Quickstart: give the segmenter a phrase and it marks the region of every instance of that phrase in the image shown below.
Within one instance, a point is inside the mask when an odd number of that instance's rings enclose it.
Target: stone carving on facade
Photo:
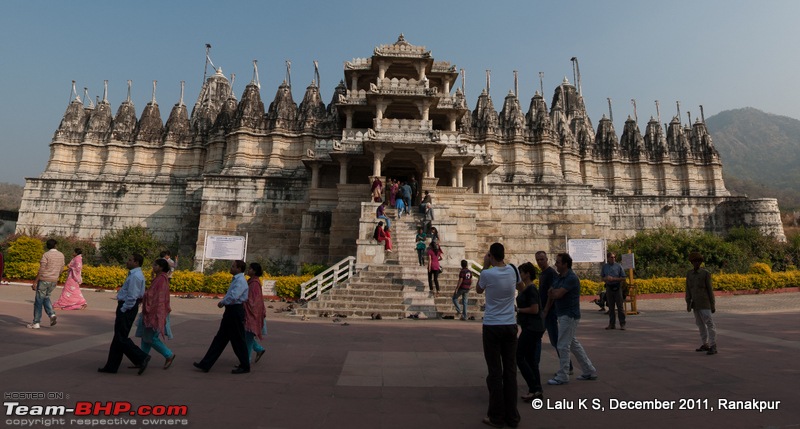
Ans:
[[[625,158],[636,161],[640,159],[647,159],[648,155],[646,151],[643,138],[635,121],[629,116],[626,120],[620,140],[621,155]]]
[[[263,129],[264,125],[264,104],[261,99],[259,89],[257,85],[251,83],[247,85],[243,94],[236,113],[235,124],[235,128]],[[272,129],[279,123],[283,126],[284,122],[278,121],[279,114],[277,109],[272,108],[277,102],[279,96],[284,93],[285,82],[278,91],[276,98],[276,102],[270,105],[270,111],[267,118]]]

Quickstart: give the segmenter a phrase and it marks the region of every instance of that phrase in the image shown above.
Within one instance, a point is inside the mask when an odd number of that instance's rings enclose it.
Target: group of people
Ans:
[[[170,281],[178,260],[172,260],[169,251],[165,251],[151,264],[152,276],[151,284],[147,288],[142,268],[145,257],[135,252],[126,261],[128,273],[118,293],[113,335],[106,363],[97,370],[102,373],[117,373],[124,357],[128,357],[140,375],[146,370],[151,359],[149,351],[154,350],[165,358],[163,370],[171,367],[176,355],[162,340],[173,338],[170,320]],[[255,356],[254,362],[258,362],[265,353],[265,349],[259,342],[266,334],[266,310],[261,289],[262,266],[257,263],[248,264],[238,259],[232,263],[230,270],[233,278],[225,296],[216,305],[225,309],[219,329],[203,359],[194,363],[195,367],[208,372],[230,342],[240,364],[231,373],[238,374],[250,372],[250,357]],[[34,320],[26,327],[39,330],[43,309],[50,320],[50,326],[55,326],[58,319],[53,308],[72,309],[86,309],[86,302],[80,291],[82,260],[82,249],[76,249],[68,268],[69,272],[61,297],[55,304],[51,304],[50,297],[64,268],[64,255],[56,249],[57,241],[50,238],[46,243],[47,250],[41,259],[39,270],[32,286],[36,293],[34,301]],[[136,331],[135,336],[142,338],[139,347],[130,339],[130,332],[135,325]],[[250,280],[244,279],[245,272]]]
[[[576,336],[580,317],[580,280],[572,269],[572,257],[567,253],[559,253],[555,259],[555,269],[549,266],[546,252],[539,251],[535,253],[536,263],[540,269],[538,291],[534,281],[537,271],[531,262],[525,262],[518,267],[504,262],[505,250],[501,243],[493,243],[484,257],[484,266],[477,284],[477,292],[487,294],[483,326],[483,348],[488,370],[486,381],[489,392],[489,407],[483,423],[495,427],[517,427],[520,420],[517,404],[517,367],[526,382],[528,393],[521,397],[525,402],[543,398],[542,380],[539,369],[542,336],[547,331],[551,345],[555,347],[559,362],[558,372],[546,383],[553,386],[567,384],[573,371],[570,356],[574,355],[582,371],[576,380],[589,381],[598,379],[597,370]],[[710,273],[701,267],[703,256],[695,252],[688,256],[693,268],[686,274],[686,293],[687,311],[693,311],[703,344],[696,351],[717,354],[715,327],[710,315],[716,310]],[[601,271],[610,305],[610,323],[606,329],[614,329],[615,313],[619,313],[620,328],[625,328],[624,311],[614,311],[617,306],[621,306],[624,271],[615,261],[615,255],[610,252]]]
[[[374,177],[371,187],[371,197],[373,202],[387,202],[391,208],[397,208],[399,218],[403,213],[410,214],[411,206],[417,201],[418,188],[418,184],[415,178],[412,176],[408,182],[392,178],[387,179],[387,183],[385,186],[379,177]]]

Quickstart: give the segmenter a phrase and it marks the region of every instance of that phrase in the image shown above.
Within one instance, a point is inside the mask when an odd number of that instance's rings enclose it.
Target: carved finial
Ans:
[[[491,82],[490,79],[491,71],[492,70],[488,69],[486,71],[486,93],[489,94],[490,92],[490,86]]]
[[[314,71],[315,81],[318,88],[322,87],[321,86],[321,80],[319,70],[318,62],[319,61],[315,60],[313,61],[314,67]]]
[[[156,99],[156,93],[157,81],[155,80],[153,80],[153,87],[151,103],[152,104],[154,105],[157,104]]]
[[[688,121],[688,125],[692,126],[691,125],[692,123],[691,116],[691,112],[689,111],[687,111]]]
[[[404,37],[404,34],[402,33],[401,32],[397,40],[396,44],[407,43]]]
[[[285,81],[287,82],[289,87],[291,88],[291,62],[290,60],[286,60],[286,77]]]
[[[677,117],[680,124],[681,119],[680,106],[680,101],[676,101],[677,111]]]
[[[254,69],[253,73],[253,77],[250,83],[256,86],[260,89],[260,82],[258,74],[257,60],[255,58],[253,61],[253,69]]]
[[[607,98],[609,110],[609,118],[613,124],[613,117],[612,106],[612,102],[611,98]]]
[[[543,82],[544,72],[540,72],[542,71],[538,72],[540,83],[540,88],[541,94],[544,94],[543,87]]]
[[[132,80],[127,80],[127,95],[126,102],[129,103],[131,102],[131,92]]]
[[[77,92],[76,87],[76,81],[74,80],[72,80],[72,87],[71,94],[70,98],[76,101],[81,101],[80,97]]]
[[[572,57],[571,60],[573,63],[574,80],[576,84],[578,95],[582,95],[581,82],[580,74],[579,65],[577,57]]]
[[[660,105],[659,100],[655,100],[655,102],[657,113],[657,117],[659,124],[661,123],[660,110]]]
[[[184,104],[184,97],[185,81],[181,80],[183,81],[180,81],[180,97],[178,105],[181,106],[185,105]]]
[[[702,123],[705,123],[704,110],[703,105],[699,105],[700,110],[701,114]]]
[[[516,70],[513,71],[514,75],[514,95],[517,96],[518,96],[518,71]]]
[[[92,102],[91,98],[88,93],[88,88],[86,87],[84,87],[84,93],[83,97],[84,99],[88,104],[88,108],[92,109],[95,107],[93,102]]]
[[[634,119],[638,125],[638,118],[636,101],[635,99],[631,99],[631,103],[633,104],[634,114]]]
[[[570,83],[567,77],[568,76],[564,76],[562,83],[562,85],[568,85]]]
[[[104,80],[104,87],[102,103],[108,103],[107,95],[108,91],[108,80]]]

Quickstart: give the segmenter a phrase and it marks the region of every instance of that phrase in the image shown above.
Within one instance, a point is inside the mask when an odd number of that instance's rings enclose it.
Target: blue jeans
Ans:
[[[387,218],[384,214],[383,216],[378,216],[377,219],[381,219],[385,221],[386,227],[386,228],[391,229],[391,222],[388,217]]]
[[[466,319],[467,315],[467,306],[468,296],[469,289],[460,288],[453,294],[452,301],[456,309],[456,313],[461,313],[462,317]],[[458,301],[459,295],[462,300],[462,308],[459,308]]]
[[[557,347],[559,354],[559,359],[560,367],[554,379],[564,382],[569,381],[570,352],[575,355],[581,367],[583,375],[596,375],[596,370],[592,363],[586,354],[580,343],[575,337],[578,324],[580,320],[566,315],[558,317],[559,330]]]
[[[260,344],[256,338],[255,334],[245,330],[245,335],[247,348],[248,352],[248,358],[254,352],[261,352],[265,350]]]
[[[153,328],[146,328],[142,336],[141,344],[141,348],[143,352],[149,355],[151,347],[160,354],[167,359],[173,356],[173,352],[160,340],[159,335]]]
[[[42,315],[42,306],[44,310],[49,317],[55,315],[50,298],[52,292],[56,286],[56,282],[38,281],[34,303],[34,311],[33,324],[40,323]]]

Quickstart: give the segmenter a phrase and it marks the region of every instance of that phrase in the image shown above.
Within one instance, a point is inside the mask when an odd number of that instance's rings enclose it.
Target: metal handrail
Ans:
[[[343,282],[351,278],[355,272],[355,265],[356,257],[350,256],[335,264],[315,277],[301,284],[301,293],[300,298],[308,301],[319,297],[323,293]]]

